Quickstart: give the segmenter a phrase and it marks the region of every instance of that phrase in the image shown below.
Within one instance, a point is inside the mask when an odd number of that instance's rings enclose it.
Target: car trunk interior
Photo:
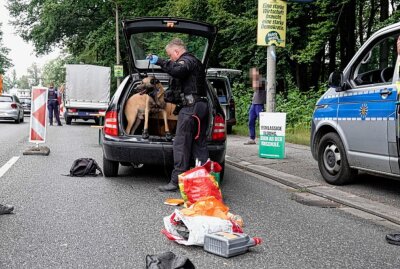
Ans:
[[[149,113],[148,131],[151,139],[157,139],[165,137],[166,130],[163,118],[162,112],[155,112],[153,113]],[[175,110],[175,105],[171,103],[166,103],[165,109],[167,112],[167,120],[170,133],[174,135],[176,131],[177,120],[177,116],[173,114],[174,108]],[[128,123],[127,118],[125,114],[125,107],[129,98],[138,92],[137,87],[141,82],[134,82],[130,87],[130,89],[124,99],[123,109],[121,110],[123,114],[121,118],[122,120],[122,126],[125,134]],[[135,136],[141,136],[144,128],[144,110],[140,109],[136,120],[140,120],[140,124],[137,127],[133,133],[126,135]],[[164,91],[168,87],[167,83],[162,83],[164,87]]]
[[[137,86],[142,82],[138,80],[132,82],[127,91],[123,99],[123,103],[121,105],[121,110],[122,114],[119,118],[121,121],[122,132],[124,132],[127,136],[141,140],[144,127],[144,111],[142,112],[143,118],[133,134],[127,134],[125,130],[126,130],[128,122],[124,112],[126,104],[129,98],[137,92]],[[149,121],[148,128],[149,136],[149,141],[158,142],[166,142],[165,133],[165,128],[163,118],[161,112],[160,113],[149,114]],[[216,109],[215,105],[218,101],[216,94],[212,94],[211,85],[209,84],[208,90],[209,108],[209,120],[207,126],[207,134],[208,140],[212,140],[211,139],[213,128],[214,120],[213,120],[216,115],[224,112]],[[175,105],[170,103],[166,103],[168,125],[170,130],[170,133],[174,136],[176,132],[177,120],[177,116],[173,114],[173,112]],[[157,74],[157,78],[159,78],[165,90],[167,90],[169,86],[168,79]]]

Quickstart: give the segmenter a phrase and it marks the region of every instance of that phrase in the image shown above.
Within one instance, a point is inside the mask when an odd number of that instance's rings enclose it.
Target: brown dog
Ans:
[[[166,103],[164,100],[164,89],[161,83],[152,76],[150,76],[143,79],[141,84],[137,88],[140,92],[131,96],[128,100],[125,106],[124,112],[128,122],[126,129],[126,133],[130,134],[135,132],[141,121],[144,117],[144,128],[142,136],[145,140],[149,137],[148,130],[148,125],[149,113],[161,113],[164,120],[165,128],[165,135],[167,140],[171,140],[172,136],[169,130],[167,118]],[[173,109],[171,106],[168,107]]]

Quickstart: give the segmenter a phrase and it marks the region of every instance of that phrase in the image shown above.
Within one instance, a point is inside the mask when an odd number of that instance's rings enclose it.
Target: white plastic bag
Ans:
[[[167,239],[173,240],[180,244],[187,245],[196,245],[203,246],[205,234],[213,233],[218,232],[232,232],[232,223],[228,220],[221,219],[216,217],[204,216],[197,216],[191,217],[183,215],[179,210],[175,209],[174,213],[169,216],[164,217],[164,222],[165,230],[162,232],[169,238]],[[177,226],[176,224],[180,219],[189,231],[189,235],[187,239],[181,236],[177,231]]]

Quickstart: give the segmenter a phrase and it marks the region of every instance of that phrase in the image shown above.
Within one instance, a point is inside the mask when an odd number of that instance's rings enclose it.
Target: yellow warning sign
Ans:
[[[274,45],[281,47],[285,47],[286,40],[286,23],[287,5],[286,1],[278,0],[258,0],[258,18],[257,41],[257,45],[263,46],[267,46]]]

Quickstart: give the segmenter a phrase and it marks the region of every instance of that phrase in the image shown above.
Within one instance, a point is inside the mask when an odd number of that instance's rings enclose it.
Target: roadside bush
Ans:
[[[290,128],[305,127],[309,129],[315,104],[318,99],[326,89],[326,85],[320,85],[320,91],[313,88],[306,92],[302,92],[293,84],[288,83],[289,92],[281,92],[276,95],[276,112],[283,112],[287,113],[287,127]],[[236,117],[238,125],[247,125],[248,119],[248,111],[251,104],[253,89],[244,83],[235,83],[233,86],[233,93],[236,105]]]
[[[280,93],[276,95],[276,112],[283,112],[287,113],[287,127],[290,128],[304,127],[309,128],[311,123],[313,111],[315,106],[316,102],[322,94],[326,89],[325,85],[321,85],[320,90],[316,90],[313,88],[306,92],[300,92],[297,87],[291,87],[287,93]]]
[[[252,98],[253,91],[251,87],[247,86],[243,83],[234,83],[233,86],[233,94],[235,101],[236,116],[237,124],[240,125],[247,125],[248,119],[248,111],[250,107]]]

